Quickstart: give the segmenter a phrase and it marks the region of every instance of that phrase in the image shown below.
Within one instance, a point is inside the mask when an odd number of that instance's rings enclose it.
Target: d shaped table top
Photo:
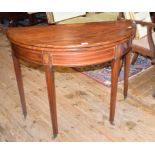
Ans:
[[[62,66],[80,66],[101,63],[112,60],[115,55],[112,49],[117,45],[125,42],[129,40],[134,35],[135,31],[133,23],[130,21],[114,21],[112,22],[102,22],[79,24],[62,24],[46,26],[37,26],[22,28],[24,27],[18,28],[11,28],[7,31],[7,35],[12,45],[13,50],[16,51],[15,55],[19,58],[36,63],[43,64],[50,64]]]
[[[132,22],[130,21],[119,21],[114,22],[99,22],[95,23],[73,24],[62,24],[46,26],[38,26],[30,27],[22,28],[24,27],[18,28],[13,28],[8,30],[7,34],[10,40],[17,45],[41,48],[66,48],[79,48],[96,46],[105,45],[105,46],[113,43],[116,45],[118,41],[119,43],[123,42],[128,39],[132,34],[133,36]]]

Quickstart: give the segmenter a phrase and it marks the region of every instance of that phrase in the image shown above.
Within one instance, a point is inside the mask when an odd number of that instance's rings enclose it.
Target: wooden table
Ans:
[[[7,36],[10,41],[12,49],[12,55],[20,97],[23,113],[25,117],[27,113],[23,87],[23,85],[20,66],[19,59],[39,64],[44,65],[46,77],[47,86],[49,102],[53,132],[54,135],[57,135],[58,131],[57,119],[56,104],[55,92],[54,79],[54,66],[62,66],[73,67],[90,65],[94,64],[105,63],[111,61],[112,63],[112,77],[110,107],[110,122],[113,123],[114,119],[116,101],[117,87],[118,77],[123,56],[125,59],[125,73],[124,92],[124,96],[127,97],[128,81],[128,77],[130,58],[130,49],[131,41],[135,33],[135,29],[134,24],[130,21],[117,21],[113,22],[108,22],[92,23],[78,24],[58,25],[44,26],[40,26],[20,28],[10,28],[7,32]]]

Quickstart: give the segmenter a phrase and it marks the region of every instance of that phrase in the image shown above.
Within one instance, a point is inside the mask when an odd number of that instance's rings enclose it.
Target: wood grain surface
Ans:
[[[37,26],[22,28],[24,27],[18,28],[11,28],[7,31],[7,35],[9,39],[13,43],[17,45],[21,45],[29,47],[29,46],[33,46],[33,48],[37,47],[38,48],[46,48],[50,47],[50,49],[61,48],[61,49],[90,47],[95,46],[103,45],[108,46],[108,45],[113,43],[116,45],[118,40],[120,42],[119,43],[127,41],[130,36],[134,33],[132,26],[133,25],[131,21],[114,21],[110,22],[98,22],[94,23],[74,24],[62,24],[46,26]]]

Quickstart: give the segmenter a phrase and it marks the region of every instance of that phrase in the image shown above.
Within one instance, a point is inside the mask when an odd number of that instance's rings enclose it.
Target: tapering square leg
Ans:
[[[23,83],[22,77],[20,64],[18,58],[16,58],[12,53],[12,56],[14,67],[16,78],[19,92],[20,96],[21,104],[24,117],[26,118],[27,114],[27,112],[25,98],[24,92]]]
[[[113,60],[112,63],[112,71],[111,80],[112,78],[111,83],[111,92],[110,107],[110,121],[112,125],[114,121],[115,110],[116,104],[117,88],[118,79],[120,68],[120,61],[121,63],[120,59],[115,59],[117,60]]]
[[[45,65],[44,68],[45,66],[46,81],[47,85],[47,89],[48,93],[49,103],[51,118],[53,130],[53,136],[56,137],[58,133],[57,117],[56,104],[55,88],[54,78],[54,74],[53,67],[52,65]]]
[[[130,52],[128,52],[125,56],[124,69],[124,98],[128,97],[127,96],[128,88],[128,79],[129,75],[130,63]]]

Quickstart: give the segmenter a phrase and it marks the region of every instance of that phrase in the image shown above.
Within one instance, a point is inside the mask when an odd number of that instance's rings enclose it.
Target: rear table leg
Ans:
[[[127,96],[128,88],[128,80],[129,74],[130,60],[130,52],[129,52],[125,55],[125,59],[124,70],[124,98],[128,97]]]
[[[131,64],[134,65],[137,59],[139,54],[136,52],[134,52],[134,56],[133,56]]]

